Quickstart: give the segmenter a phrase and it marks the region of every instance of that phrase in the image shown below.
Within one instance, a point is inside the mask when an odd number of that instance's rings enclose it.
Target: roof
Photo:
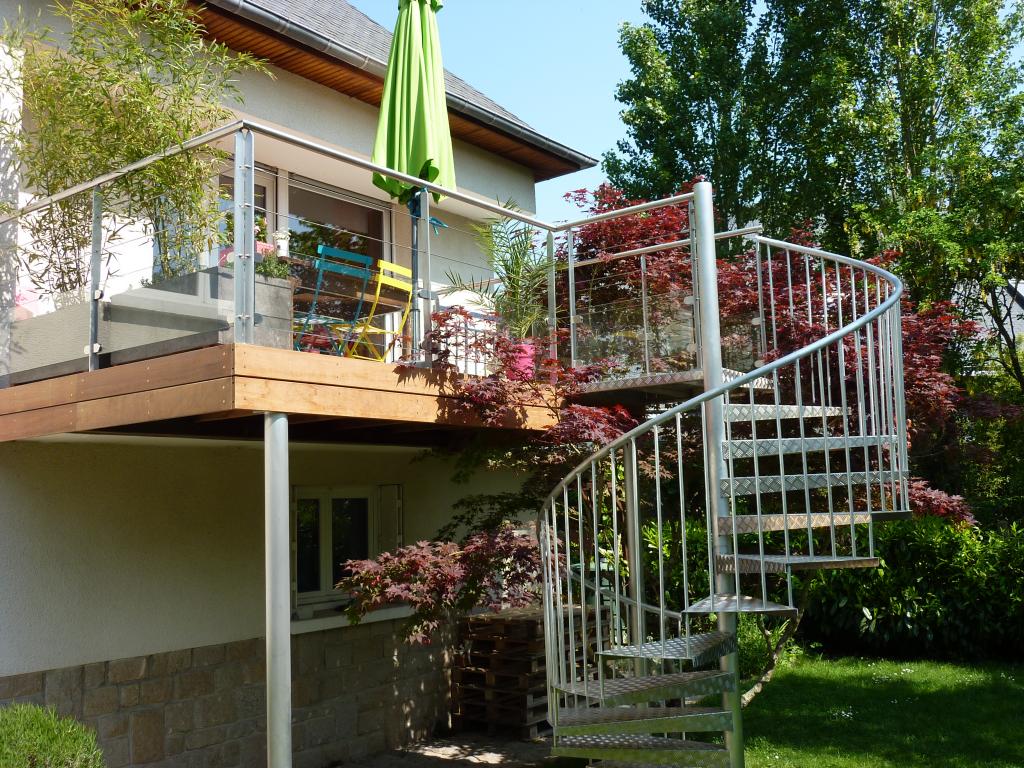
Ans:
[[[206,0],[205,4],[234,14],[284,37],[340,60],[383,79],[391,47],[392,33],[344,0]],[[598,164],[595,159],[541,134],[517,116],[460,78],[445,70],[449,109],[499,130],[561,159],[577,169],[589,168]]]

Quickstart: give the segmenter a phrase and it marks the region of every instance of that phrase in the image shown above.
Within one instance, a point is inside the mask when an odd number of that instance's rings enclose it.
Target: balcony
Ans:
[[[546,224],[521,212],[378,168],[365,160],[265,125],[239,121],[119,171],[26,206],[0,223],[0,262],[5,270],[0,295],[0,439],[12,440],[66,432],[111,431],[144,434],[247,438],[261,436],[261,412],[290,413],[294,439],[435,445],[481,427],[455,407],[450,377],[492,374],[487,338],[507,331],[508,318],[496,317],[480,296],[498,279],[474,235],[482,222],[511,221],[546,265],[546,282],[535,293],[541,320],[530,329],[542,356],[557,356],[566,365],[602,364],[602,374],[583,388],[583,400],[674,398],[701,386],[687,255],[676,279],[666,280],[659,255],[690,253],[688,233],[637,248],[628,243],[576,249],[574,237],[596,223],[689,204],[687,195],[559,225]],[[370,180],[377,171],[423,187],[417,211],[384,200]],[[434,313],[456,305],[469,307],[460,332],[447,337],[442,351],[432,335]],[[757,326],[740,319],[734,367],[747,370],[757,357]],[[549,409],[537,404],[507,430],[542,430],[554,418]],[[205,170],[210,181],[199,190],[167,181]]]

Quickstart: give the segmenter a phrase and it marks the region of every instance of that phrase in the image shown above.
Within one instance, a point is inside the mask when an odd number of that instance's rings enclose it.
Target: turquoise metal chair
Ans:
[[[334,354],[343,354],[344,346],[354,333],[356,324],[361,316],[374,261],[371,257],[320,244],[317,249],[317,258],[314,263],[317,274],[313,296],[308,310],[302,318],[301,324],[295,331],[295,350],[302,350],[311,326],[321,326],[334,330],[325,334],[327,345]],[[356,308],[349,318],[341,318],[322,314],[318,311],[325,275],[337,275],[354,280],[357,290]],[[314,334],[305,346],[307,351],[319,346],[317,338]],[[347,331],[337,332],[338,327],[347,327]]]

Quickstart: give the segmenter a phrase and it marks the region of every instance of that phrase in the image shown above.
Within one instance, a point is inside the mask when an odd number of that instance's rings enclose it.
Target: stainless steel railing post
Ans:
[[[249,344],[254,343],[255,307],[255,185],[254,136],[252,131],[243,128],[235,134],[234,177],[234,288],[235,320],[234,337],[236,342]]]
[[[578,359],[577,343],[577,308],[575,262],[575,241],[574,232],[571,228],[566,235],[566,247],[568,278],[568,310],[570,357],[570,367],[575,367]]]
[[[101,283],[102,278],[101,269],[103,229],[102,228],[103,205],[101,188],[97,186],[92,189],[92,216],[90,270],[90,317],[88,355],[88,370],[93,371],[99,369],[99,355],[101,348],[99,337],[99,326],[102,294]]]
[[[549,229],[546,242],[548,266],[548,315],[547,320],[549,339],[549,359],[557,359],[558,355],[557,332],[557,298],[554,232]],[[574,309],[570,305],[570,312]]]
[[[420,294],[423,308],[423,338],[428,341],[423,350],[423,360],[426,367],[432,367],[432,316],[434,310],[431,255],[430,191],[423,189],[418,193],[420,198],[419,209],[419,226],[423,226],[423,235],[421,239],[424,244],[423,252],[422,273],[423,287]]]

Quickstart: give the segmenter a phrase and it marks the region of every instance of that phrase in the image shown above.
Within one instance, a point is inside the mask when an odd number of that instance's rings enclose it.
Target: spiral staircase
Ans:
[[[900,327],[901,281],[878,266],[804,246],[752,235],[760,356],[757,369],[742,373],[723,370],[711,184],[696,184],[692,204],[690,248],[695,260],[694,299],[699,326],[703,392],[666,409],[588,458],[557,486],[542,509],[540,535],[544,573],[549,716],[553,729],[553,755],[591,759],[603,766],[743,766],[743,744],[737,657],[737,618],[740,613],[795,617],[801,571],[876,567],[872,527],[880,521],[908,516],[907,455]]]

